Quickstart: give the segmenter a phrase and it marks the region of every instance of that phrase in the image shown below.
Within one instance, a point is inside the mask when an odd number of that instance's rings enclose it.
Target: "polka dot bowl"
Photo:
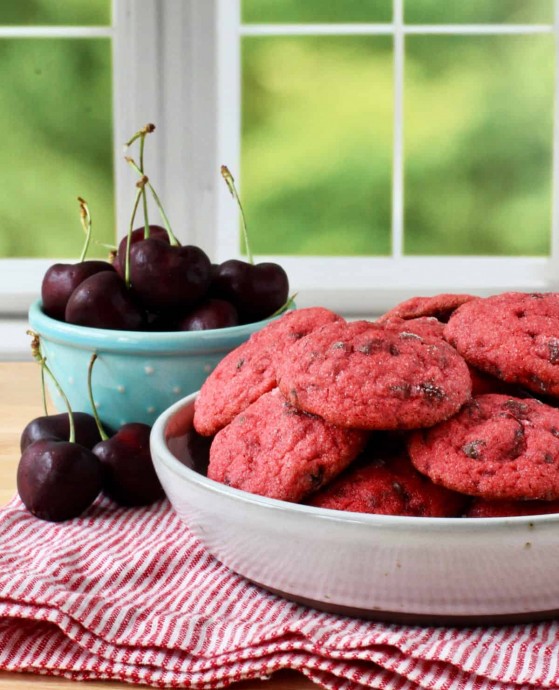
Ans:
[[[163,411],[183,397],[198,390],[208,375],[225,355],[248,339],[250,335],[265,326],[269,320],[246,325],[215,330],[180,332],[139,332],[108,330],[71,325],[51,318],[43,313],[40,300],[30,307],[29,320],[31,329],[39,334],[43,354],[75,411],[91,412],[87,383],[87,371],[92,354],[96,353],[98,357],[93,369],[92,384],[95,405],[103,422],[114,429],[127,422],[143,422],[151,425]],[[50,395],[54,405],[58,411],[66,411],[63,400],[51,381],[46,377]]]

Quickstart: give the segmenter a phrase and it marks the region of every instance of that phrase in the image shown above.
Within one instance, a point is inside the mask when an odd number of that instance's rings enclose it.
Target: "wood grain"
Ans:
[[[24,426],[32,419],[43,414],[39,366],[33,362],[4,363],[0,364],[0,505],[4,505],[16,494],[16,472],[19,459],[19,439]],[[75,681],[38,675],[0,672],[0,690],[68,690],[76,685]],[[315,686],[299,673],[284,670],[266,681],[247,681],[230,686],[237,690],[309,690]],[[127,683],[108,681],[87,681],[86,688],[101,688],[105,690],[122,690],[133,686]]]

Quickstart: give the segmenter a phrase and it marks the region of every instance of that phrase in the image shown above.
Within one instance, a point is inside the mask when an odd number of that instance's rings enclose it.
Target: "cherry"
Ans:
[[[24,451],[19,462],[17,474],[17,486],[20,497],[27,509],[38,518],[49,521],[59,522],[76,517],[91,505],[101,490],[101,465],[97,457],[89,450],[75,443],[57,440],[41,440],[30,444]]]
[[[80,216],[83,227],[86,234],[86,238],[79,262],[75,264],[67,263],[57,263],[50,267],[46,272],[42,282],[41,293],[44,313],[58,320],[64,320],[65,309],[70,296],[76,287],[89,277],[101,271],[113,271],[114,269],[110,263],[98,260],[84,261],[91,237],[91,218],[87,204],[83,198],[77,197],[80,205]]]
[[[68,412],[59,414],[37,417],[27,424],[22,433],[20,440],[20,448],[22,452],[31,444],[40,440],[65,440],[69,438],[70,432],[70,424]],[[101,440],[94,417],[84,412],[73,412],[75,428],[75,443],[90,449]]]
[[[147,505],[163,497],[164,493],[154,468],[151,456],[149,443],[151,428],[143,423],[125,423],[110,439],[106,434],[97,413],[93,396],[92,379],[93,367],[98,355],[92,354],[88,369],[88,393],[101,441],[95,445],[92,452],[99,458],[103,472],[103,489],[106,494],[118,503],[125,506],[134,506]]]
[[[64,320],[66,305],[72,293],[84,280],[97,273],[105,271],[114,271],[113,266],[108,262],[100,260],[96,261],[92,260],[75,264],[65,263],[58,263],[53,265],[47,270],[43,279],[41,288],[42,306],[44,313],[55,319]]]
[[[240,260],[232,259],[224,262],[215,269],[214,276],[210,291],[212,295],[229,301],[236,307],[241,323],[249,323],[261,320],[273,314],[286,304],[289,291],[289,282],[286,272],[279,264],[268,262],[257,264],[251,264]]]
[[[65,313],[65,319],[68,323],[90,327],[120,330],[141,330],[145,324],[144,312],[127,289],[123,279],[115,272],[102,272],[89,277],[76,288],[69,299]]]
[[[241,215],[243,235],[248,262],[233,259],[224,262],[214,269],[211,290],[212,295],[230,301],[237,309],[242,323],[249,323],[261,320],[272,315],[287,304],[289,289],[289,282],[285,270],[278,264],[269,262],[254,264],[249,244],[245,215],[232,175],[226,166],[221,166],[221,172],[230,192],[237,204]]]
[[[151,238],[136,242],[130,249],[130,274],[132,290],[147,310],[171,309],[185,309],[192,306],[204,296],[210,284],[210,260],[202,249],[195,246],[173,246],[159,239]]]
[[[125,236],[120,241],[114,262],[114,267],[121,277],[125,278],[125,266],[127,246],[127,236]],[[169,243],[169,238],[166,229],[158,225],[149,225],[149,237],[162,240],[164,242]],[[145,239],[145,227],[140,227],[132,231],[130,241],[132,246],[139,241]]]
[[[124,425],[109,439],[101,441],[94,447],[92,452],[97,456],[101,464],[103,472],[103,491],[120,505],[129,506],[136,506],[147,505],[163,497],[164,492],[155,471],[150,453],[149,440],[151,427],[141,423],[129,423]]]
[[[220,299],[208,299],[179,320],[178,326],[178,330],[193,331],[216,329],[239,325],[239,320],[237,311],[231,303]]]
[[[68,440],[44,438],[32,442],[23,449],[17,472],[17,488],[22,501],[30,512],[41,519],[57,522],[78,516],[93,502],[101,489],[101,466],[98,459],[90,450],[75,442],[76,428],[74,417],[68,400],[55,376],[54,376],[41,352],[39,335],[29,330],[32,340],[31,348],[33,357],[40,364],[42,373],[43,400],[45,401],[44,384],[44,373],[48,374],[62,397],[68,409],[66,420],[62,419],[63,415],[58,415],[46,433],[58,432],[67,420],[69,433]],[[37,430],[32,421],[28,427]]]

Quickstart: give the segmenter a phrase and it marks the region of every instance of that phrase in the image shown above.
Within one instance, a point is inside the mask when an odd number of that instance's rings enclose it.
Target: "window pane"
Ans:
[[[81,25],[85,26],[96,25],[111,25],[111,0],[3,0],[0,4],[0,25],[19,25],[23,26],[36,25],[56,25],[60,26]]]
[[[392,18],[392,0],[334,0],[242,0],[242,22],[247,23],[295,23],[378,22],[389,22]]]
[[[405,0],[405,21],[411,23],[507,23],[553,23],[553,0],[443,0]]]
[[[492,36],[476,37],[412,36],[406,40],[405,122],[405,249],[408,254],[431,254],[546,255],[550,247],[552,138],[554,44],[552,36]]]
[[[8,39],[0,41],[0,62],[2,66],[0,85],[0,130],[3,134],[0,174],[0,217],[0,257],[50,256],[79,256],[83,241],[76,198],[79,194],[88,201],[94,221],[94,238],[100,242],[114,242],[114,215],[113,186],[110,41],[103,39]],[[106,256],[106,249],[92,246],[92,255]]]
[[[388,254],[390,249],[392,114],[392,45],[388,37],[309,37],[273,38],[244,38],[243,43],[243,86],[242,191],[253,249],[256,253],[337,255]]]

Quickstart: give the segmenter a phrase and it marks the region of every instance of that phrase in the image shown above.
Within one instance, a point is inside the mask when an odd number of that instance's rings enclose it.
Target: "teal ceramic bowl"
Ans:
[[[31,328],[40,335],[42,352],[75,411],[91,412],[87,386],[87,371],[92,354],[99,356],[93,368],[92,383],[95,405],[103,422],[114,429],[127,422],[143,422],[151,425],[163,411],[183,397],[199,389],[208,375],[222,358],[267,324],[271,319],[247,325],[214,330],[164,333],[107,330],[72,325],[51,318],[43,313],[40,300],[30,307],[29,320]],[[67,411],[62,398],[50,380],[46,376],[52,401],[58,411]]]

